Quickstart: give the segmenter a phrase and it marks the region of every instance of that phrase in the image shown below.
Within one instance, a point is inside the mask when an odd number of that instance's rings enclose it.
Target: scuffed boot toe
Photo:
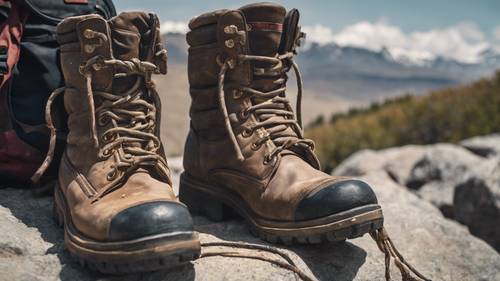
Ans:
[[[328,186],[310,194],[303,199],[298,206],[295,212],[295,218],[297,221],[314,219],[331,215],[368,205],[377,204],[377,198],[371,187],[365,182],[358,180],[344,180],[335,182]]]
[[[153,235],[183,232],[193,232],[193,224],[191,216],[187,208],[182,204],[175,202],[159,201],[161,202],[151,202],[142,204],[125,209],[116,215],[112,220],[110,224],[109,235],[109,239],[113,241],[122,241],[136,239]]]

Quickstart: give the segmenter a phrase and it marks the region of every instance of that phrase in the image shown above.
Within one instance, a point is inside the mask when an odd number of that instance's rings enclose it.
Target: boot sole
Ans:
[[[66,216],[69,212],[66,202],[59,189],[58,185],[56,185],[54,196],[54,215],[55,219],[60,226],[64,227],[65,245],[71,256],[75,259],[83,266],[107,274],[122,274],[146,272],[181,266],[199,257],[201,249],[200,243],[197,232],[178,232],[154,235],[126,241],[108,242],[97,241],[84,236],[77,231],[72,222],[70,216]]]
[[[278,221],[265,219],[253,213],[241,197],[234,192],[225,188],[209,185],[194,179],[185,173],[181,173],[179,192],[179,200],[187,205],[191,213],[205,216],[214,221],[221,221],[239,216],[244,218],[252,234],[268,242],[288,245],[295,244],[314,244],[326,242],[339,242],[359,237],[371,231],[379,229],[383,226],[383,214],[380,206],[376,204],[367,205],[317,219],[293,222],[289,221]]]

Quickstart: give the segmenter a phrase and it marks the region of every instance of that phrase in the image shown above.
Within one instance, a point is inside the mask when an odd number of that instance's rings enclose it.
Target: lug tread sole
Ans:
[[[193,215],[201,215],[206,217],[213,221],[218,222],[228,219],[242,217],[249,229],[251,234],[267,242],[287,245],[300,244],[340,243],[346,240],[360,237],[372,231],[382,228],[384,220],[382,216],[367,220],[362,220],[346,227],[314,234],[310,234],[303,233],[299,235],[282,235],[266,232],[250,221],[242,211],[234,207],[225,200],[221,198],[216,198],[211,194],[206,193],[197,188],[195,190],[191,179],[186,180],[184,173],[181,177],[181,183],[179,189],[179,199],[186,204]]]
[[[369,221],[349,227],[330,232],[312,235],[294,236],[284,236],[266,233],[251,225],[248,225],[252,235],[261,239],[267,242],[286,245],[288,246],[296,244],[310,244],[333,243],[341,243],[348,239],[353,239],[361,237],[366,234],[381,228],[383,225],[383,219],[376,219],[378,220]]]
[[[144,259],[136,261],[115,263],[107,261],[99,261],[95,259],[90,259],[80,255],[73,251],[69,250],[69,248],[65,243],[65,247],[68,251],[72,259],[79,263],[83,267],[106,274],[118,275],[135,273],[148,272],[167,269],[171,268],[180,267],[187,264],[191,261],[197,259],[200,255],[200,249],[187,249],[179,250],[174,253],[168,253],[164,255],[160,255],[150,259]],[[65,228],[64,216],[58,209],[54,201],[53,208],[53,213],[54,219],[59,227]]]
[[[124,263],[98,262],[89,260],[70,252],[70,256],[83,267],[106,274],[118,275],[161,270],[178,267],[185,265],[198,257],[198,253],[186,251],[187,252],[178,253],[152,259],[143,260],[138,262]]]

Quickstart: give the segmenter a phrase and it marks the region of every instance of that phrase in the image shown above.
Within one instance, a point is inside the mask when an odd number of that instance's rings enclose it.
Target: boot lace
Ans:
[[[133,59],[129,61],[114,59],[106,60],[99,56],[90,59],[84,64],[80,66],[80,73],[86,77],[87,99],[90,111],[89,118],[91,138],[98,151],[98,159],[103,160],[113,157],[114,161],[106,177],[109,183],[94,196],[95,201],[118,187],[120,182],[126,175],[140,167],[152,167],[161,177],[170,182],[169,177],[170,173],[166,160],[158,152],[162,144],[158,137],[157,118],[157,108],[160,104],[159,98],[150,75],[156,71],[156,66],[150,62]],[[115,70],[114,78],[136,75],[137,77],[132,87],[124,93],[118,94],[92,90],[93,70],[99,70],[104,68],[111,68]],[[64,87],[55,90],[50,96],[46,105],[45,115],[47,124],[51,133],[48,153],[45,160],[31,179],[36,183],[49,166],[54,154],[56,138],[56,129],[53,124],[51,112],[52,103],[65,89]],[[101,127],[108,126],[109,128],[102,133],[99,141],[97,125]],[[144,92],[149,93],[155,105],[146,101]],[[94,101],[96,97],[102,101],[96,109]],[[163,55],[162,50],[155,55]],[[144,83],[147,91],[142,91]]]
[[[257,130],[263,128],[266,134],[259,134],[259,138],[251,147],[258,148],[264,143],[270,140],[275,146],[273,150],[265,156],[264,163],[273,161],[281,152],[294,146],[301,146],[313,150],[314,146],[313,141],[303,137],[301,114],[302,80],[298,66],[293,60],[294,52],[289,52],[284,54],[279,54],[274,57],[250,55],[239,55],[235,58],[228,58],[222,63],[218,78],[218,97],[226,128],[238,158],[241,162],[245,159],[232,128],[228,111],[225,100],[224,82],[227,71],[234,68],[238,64],[246,61],[263,62],[272,66],[265,68],[254,68],[253,76],[257,78],[279,77],[272,83],[281,86],[277,89],[266,92],[260,91],[254,88],[241,86],[232,91],[233,98],[237,99],[246,94],[251,98],[255,98],[261,101],[248,107],[239,114],[244,120],[252,114],[256,117],[257,123],[244,130],[242,134],[248,136]],[[230,251],[211,252],[202,253],[201,258],[216,256],[256,259],[266,261],[293,272],[301,279],[307,281],[316,280],[297,266],[287,254],[273,247],[237,242],[221,242],[217,243],[202,243],[203,248],[219,246],[226,247],[250,249],[271,253],[280,256],[284,261],[269,258],[260,254],[253,255],[245,253]],[[384,227],[371,231],[370,235],[385,256],[385,281],[391,281],[390,266],[392,258],[401,273],[402,281],[430,281],[406,261],[396,248]],[[294,70],[297,82],[297,88],[296,119],[288,99],[285,97],[286,87],[286,73],[289,69],[290,65]],[[292,127],[295,134],[282,134],[288,127]],[[258,80],[252,83],[258,84]],[[283,118],[273,118],[279,116]]]
[[[254,68],[253,77],[260,78],[278,77],[273,82],[274,85],[280,85],[278,89],[266,92],[250,87],[241,86],[233,90],[233,98],[237,99],[244,95],[248,95],[249,97],[265,101],[253,105],[245,109],[239,113],[241,118],[246,119],[252,114],[256,117],[257,121],[255,124],[245,129],[243,135],[248,136],[258,129],[264,129],[264,133],[259,135],[259,139],[251,146],[255,150],[269,140],[273,142],[274,146],[273,150],[265,156],[265,163],[273,161],[278,154],[287,149],[297,146],[301,146],[313,150],[314,148],[314,141],[303,137],[301,114],[302,86],[302,80],[298,66],[293,60],[294,53],[290,52],[273,57],[250,55],[239,55],[236,62],[235,59],[227,59],[221,64],[221,68],[218,76],[218,95],[221,111],[223,115],[226,129],[231,140],[238,159],[243,162],[244,157],[233,130],[231,124],[225,100],[224,82],[226,72],[230,69],[234,68],[237,63],[242,63],[246,61],[262,62],[272,65],[266,68]],[[289,69],[287,63],[293,67],[297,82],[296,118],[289,100],[285,97],[286,87],[286,80],[284,76]],[[286,134],[282,133],[290,127],[293,129],[294,133]]]
[[[234,258],[243,258],[260,260],[265,261],[292,272],[300,279],[306,281],[312,281],[317,279],[312,277],[298,266],[287,253],[275,247],[241,242],[222,242],[214,242],[202,243],[203,251],[200,258],[206,258],[216,256]],[[390,270],[391,259],[393,259],[395,264],[400,271],[402,281],[431,281],[408,263],[396,248],[384,227],[371,231],[370,235],[377,244],[380,250],[385,256],[385,281],[392,281]],[[213,251],[205,250],[213,247],[226,247],[238,249],[256,250],[257,254],[251,254],[246,252],[236,251]],[[281,258],[282,259],[275,259],[264,255],[260,252],[266,252]]]

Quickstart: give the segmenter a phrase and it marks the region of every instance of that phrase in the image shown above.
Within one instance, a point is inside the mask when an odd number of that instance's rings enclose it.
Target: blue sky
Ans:
[[[464,21],[476,23],[485,33],[491,33],[495,27],[500,25],[500,0],[395,0],[391,1],[373,0],[342,0],[318,1],[312,0],[306,1],[288,0],[286,1],[274,1],[282,4],[288,8],[298,8],[302,13],[303,25],[321,24],[334,29],[339,29],[351,24],[361,21],[368,21],[372,22],[380,19],[384,19],[400,27],[403,31],[408,32],[419,30],[425,30],[437,27],[453,25]],[[155,11],[163,21],[187,21],[192,17],[203,12],[216,9],[232,7],[236,8],[252,1],[216,0],[181,1],[163,0],[115,0],[115,4],[119,10],[130,10],[137,9]]]
[[[314,1],[285,0],[287,1],[276,1],[288,8],[298,8],[301,12],[301,23],[307,34],[307,41],[322,44],[334,43],[339,45],[360,47],[378,51],[386,48],[394,57],[417,62],[423,62],[439,57],[449,58],[468,63],[479,62],[487,51],[492,51],[500,54],[500,0],[395,0],[391,1],[373,0],[348,0]],[[236,8],[251,2],[247,1],[211,0],[188,1],[156,0],[115,0],[118,11],[131,10],[140,10],[153,11],[160,15],[164,32],[186,32],[186,24],[191,18],[204,12],[225,8]]]

